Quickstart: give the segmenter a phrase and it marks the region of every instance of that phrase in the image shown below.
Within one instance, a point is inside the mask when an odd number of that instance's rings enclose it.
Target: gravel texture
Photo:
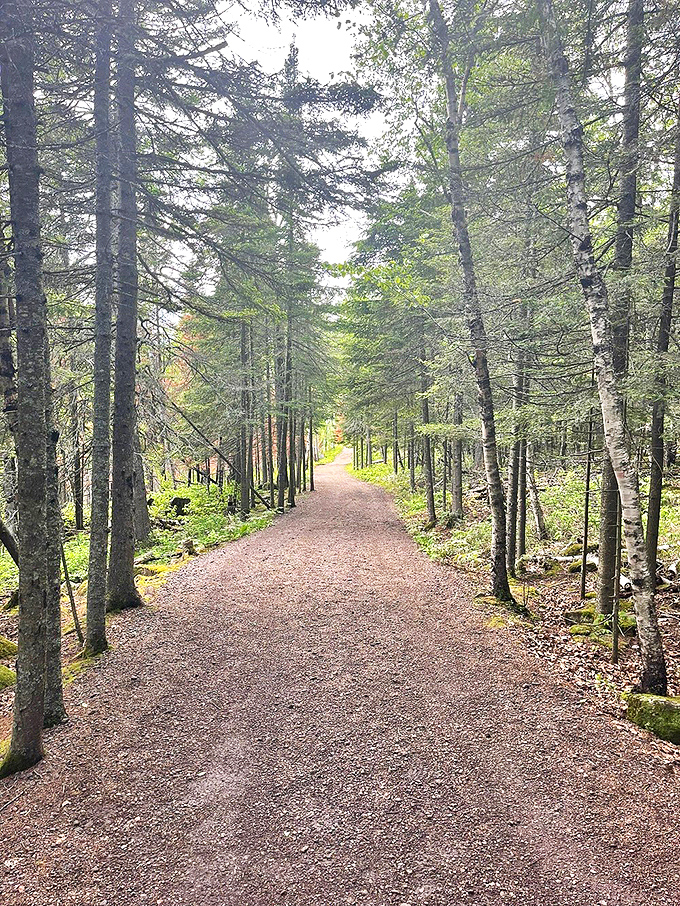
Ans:
[[[47,735],[47,758],[35,770],[0,783],[0,903],[13,906],[166,904],[170,906],[404,906],[508,903],[577,906],[680,904],[680,763],[644,734],[599,712],[530,655],[512,631],[485,628],[488,611],[474,603],[465,579],[418,554],[384,491],[350,478],[343,467],[346,457],[318,470],[318,490],[269,528],[193,561],[170,577],[155,606],[117,618],[114,626],[116,648],[68,689],[71,722]]]

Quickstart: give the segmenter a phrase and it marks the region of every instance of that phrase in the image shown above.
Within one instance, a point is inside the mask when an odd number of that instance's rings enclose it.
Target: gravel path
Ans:
[[[529,655],[511,632],[488,629],[463,580],[417,553],[384,492],[350,478],[342,459],[318,470],[318,491],[268,529],[193,561],[171,577],[156,606],[117,619],[118,647],[69,689],[70,725],[48,734],[48,757],[34,772],[0,783],[0,903],[15,906],[62,904],[202,906],[387,906],[521,904],[597,906],[601,904],[680,904],[680,799],[678,774],[656,743],[594,711]]]

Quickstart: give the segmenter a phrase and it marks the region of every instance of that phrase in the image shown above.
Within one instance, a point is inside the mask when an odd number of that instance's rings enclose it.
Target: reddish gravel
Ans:
[[[680,803],[678,774],[662,746],[595,710],[532,658],[514,633],[488,629],[462,578],[418,554],[383,491],[348,477],[341,462],[318,470],[318,491],[270,528],[192,562],[171,577],[156,606],[117,619],[117,649],[69,689],[70,725],[48,734],[46,759],[35,771],[0,784],[0,903],[15,906],[62,904],[202,906],[351,906],[559,904],[680,904]]]

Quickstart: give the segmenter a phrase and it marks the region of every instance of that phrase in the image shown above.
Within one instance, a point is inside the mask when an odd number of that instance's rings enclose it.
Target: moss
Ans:
[[[0,661],[14,657],[17,653],[18,649],[16,644],[12,641],[4,636],[0,636]]]
[[[577,623],[570,626],[569,633],[573,636],[590,636],[592,632],[593,628],[592,623]]]
[[[572,626],[574,625],[587,623],[591,624],[591,629],[594,621],[594,606],[585,606],[565,612],[564,617],[565,621]]]
[[[680,744],[680,696],[675,698],[643,694],[629,694],[624,697],[628,704],[627,716],[629,720],[641,727],[650,731],[662,739],[667,740],[676,744]]]
[[[93,666],[96,662],[97,658],[86,655],[79,655],[75,660],[65,665],[62,669],[62,677],[64,688],[75,681],[84,671]]]
[[[15,684],[16,680],[16,675],[14,671],[4,666],[0,665],[0,691]]]
[[[170,567],[168,563],[148,563],[142,565],[136,566],[134,572],[136,576],[151,577],[157,577],[169,571]]]
[[[474,600],[479,603],[493,606],[528,619],[532,619],[532,614],[524,604],[514,600],[507,601],[497,598],[493,595],[477,594]]]
[[[489,629],[504,629],[519,626],[528,626],[529,622],[518,614],[508,611],[501,613],[499,612],[493,614],[484,621],[484,626]]]

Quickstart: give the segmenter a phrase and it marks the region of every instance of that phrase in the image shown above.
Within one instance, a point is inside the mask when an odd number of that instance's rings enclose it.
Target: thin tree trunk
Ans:
[[[46,344],[46,302],[42,284],[39,197],[39,173],[33,88],[34,70],[34,51],[32,41],[33,6],[26,0],[5,0],[0,12],[0,43],[3,114],[9,178],[11,220],[14,240],[17,337],[17,428],[16,441],[18,468],[19,619],[17,670],[11,742],[0,768],[0,777],[25,769],[42,759],[42,733],[44,709],[45,658],[45,612],[48,591],[46,565],[48,559],[46,455],[47,450],[45,348]]]
[[[45,373],[46,383],[45,394],[47,438],[46,451],[46,485],[47,559],[46,563],[47,585],[45,655],[44,727],[53,727],[66,720],[66,710],[64,706],[61,659],[61,558],[62,528],[61,511],[58,492],[59,480],[56,451],[59,434],[54,423],[48,337],[45,339]]]
[[[526,506],[527,500],[527,473],[526,464],[527,442],[525,438],[520,441],[518,485],[518,507],[517,530],[517,557],[520,558],[524,556],[526,552],[526,522],[527,510]]]
[[[458,437],[452,441],[450,454],[451,462],[451,495],[452,499],[451,510],[454,517],[462,519],[464,514],[463,508],[462,461],[462,440]],[[463,418],[462,405],[462,398],[460,394],[457,394],[454,402],[454,424],[461,427]]]
[[[117,106],[119,129],[118,311],[116,324],[111,501],[112,505],[111,538],[108,571],[108,608],[112,610],[124,609],[141,605],[142,601],[135,584],[134,573],[135,540],[134,533],[134,440],[136,428],[135,395],[138,291],[137,252],[137,210],[135,192],[136,172],[135,87],[135,57],[134,34],[135,0],[120,0],[118,16],[119,20],[117,80]]]
[[[621,501],[630,577],[633,591],[642,668],[641,685],[644,692],[665,695],[667,690],[666,664],[657,619],[652,580],[649,571],[642,523],[638,479],[627,448],[622,398],[614,365],[614,346],[606,285],[595,262],[589,222],[583,158],[583,130],[573,105],[568,67],[559,37],[552,0],[538,0],[542,21],[542,37],[557,92],[557,109],[560,121],[567,169],[567,195],[570,231],[576,269],[590,318],[595,366],[607,448],[616,474]]]
[[[309,485],[310,491],[315,491],[314,472],[314,431],[313,420],[314,416],[313,407],[313,394],[311,386],[309,389]]]
[[[654,578],[656,571],[664,456],[664,430],[667,384],[663,360],[668,352],[673,310],[673,301],[676,279],[676,262],[678,246],[678,224],[680,209],[680,108],[676,128],[673,187],[670,202],[666,254],[666,259],[657,345],[657,370],[655,378],[655,391],[651,422],[650,458],[651,462],[647,520],[647,548],[650,572]]]
[[[430,27],[439,47],[441,67],[445,83],[447,112],[446,137],[451,214],[459,250],[461,267],[463,272],[463,294],[467,321],[474,353],[473,359],[479,395],[484,460],[492,517],[492,540],[491,563],[492,593],[498,600],[513,601],[508,581],[506,558],[506,510],[497,452],[494,407],[487,357],[487,337],[476,285],[476,277],[465,208],[465,194],[459,152],[458,119],[458,103],[455,77],[451,55],[449,32],[437,0],[426,0]]]
[[[546,527],[544,514],[535,477],[534,449],[532,443],[527,443],[527,480],[531,505],[536,531],[539,541],[544,541],[549,540],[549,534]]]
[[[240,512],[243,519],[247,518],[250,511],[250,489],[247,463],[248,457],[248,419],[249,415],[248,408],[248,361],[247,325],[244,317],[240,325],[241,399],[240,426],[240,448],[241,468],[240,491]]]

